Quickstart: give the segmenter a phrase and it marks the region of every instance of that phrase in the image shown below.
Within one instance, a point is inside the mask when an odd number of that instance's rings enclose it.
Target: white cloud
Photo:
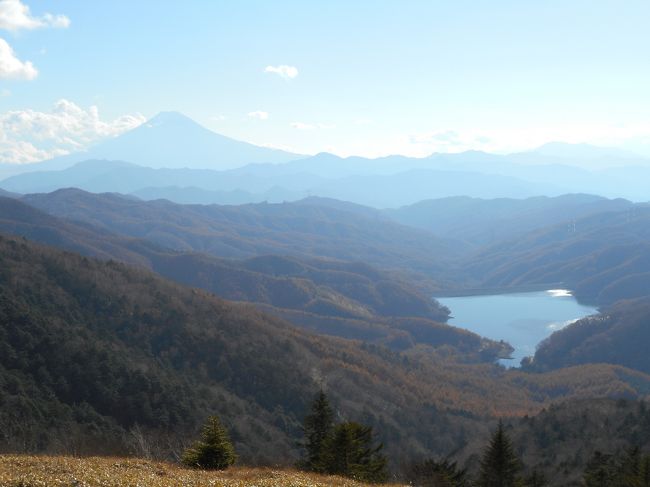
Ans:
[[[1,90],[0,91],[0,97],[6,97],[11,96],[11,91],[8,89],[3,89]]]
[[[38,71],[30,61],[22,61],[17,58],[12,48],[5,40],[0,38],[0,79],[31,80],[35,79],[38,75]]]
[[[296,67],[288,65],[279,65],[277,66],[267,66],[264,71],[267,73],[271,73],[276,74],[283,78],[288,80],[296,78],[298,75],[298,70]]]
[[[262,120],[266,120],[270,117],[269,116],[268,112],[262,111],[254,111],[248,113],[248,117],[255,119]]]
[[[218,114],[211,117],[209,118],[213,121],[224,121],[228,118],[226,116],[221,114]]]
[[[312,130],[316,128],[315,126],[310,124],[299,122],[291,122],[290,126],[298,130]]]
[[[47,13],[39,17],[32,16],[29,7],[21,2],[21,0],[0,0],[0,29],[11,31],[15,31],[24,29],[29,30],[48,27],[59,28],[67,28],[70,24],[70,19],[64,15],[55,15]]]
[[[25,110],[11,111],[0,114],[0,162],[19,163],[29,163],[84,149],[98,140],[118,135],[139,125],[146,120],[142,114],[125,115],[110,121],[101,120],[96,105],[84,109],[70,101],[63,99],[58,101],[50,112],[40,112],[29,109]]]

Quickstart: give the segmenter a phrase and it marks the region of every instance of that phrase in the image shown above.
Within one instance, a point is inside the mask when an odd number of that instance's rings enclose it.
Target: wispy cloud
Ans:
[[[298,130],[312,130],[316,128],[314,125],[300,122],[291,122],[290,126]]]
[[[22,61],[17,58],[12,48],[5,40],[0,38],[0,79],[29,80],[35,79],[38,75],[38,71],[30,61]]]
[[[11,31],[26,30],[30,30],[47,27],[60,28],[67,28],[70,24],[70,20],[67,16],[60,14],[54,15],[47,12],[41,16],[33,16],[30,11],[30,8],[19,0],[0,0],[0,29]]]
[[[264,71],[267,73],[271,73],[276,74],[283,78],[287,80],[296,78],[299,74],[298,70],[295,66],[285,65],[272,66],[268,65]]]
[[[140,114],[125,115],[109,121],[101,120],[96,105],[85,109],[68,100],[60,99],[50,112],[40,112],[29,109],[4,112],[0,114],[0,162],[17,163],[29,163],[85,149],[93,143],[101,139],[118,135],[143,123],[147,119]]]
[[[261,120],[267,120],[269,117],[269,113],[264,111],[258,111],[260,110],[256,111],[250,112],[246,115],[250,118]]]

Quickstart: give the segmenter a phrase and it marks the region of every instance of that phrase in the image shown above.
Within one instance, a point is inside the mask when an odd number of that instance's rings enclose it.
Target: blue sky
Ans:
[[[644,1],[308,1],[138,1],[0,0],[0,36],[24,70],[3,73],[2,46],[0,42],[0,159],[10,159],[23,150],[23,162],[93,143],[165,110],[179,110],[209,128],[234,138],[306,153],[324,151],[375,156],[397,153],[413,155],[472,149],[505,152],[529,149],[552,140],[622,146],[640,151],[647,150],[650,133],[650,29],[650,2]],[[18,6],[32,24],[17,24],[16,16],[2,22],[2,11]],[[69,128],[60,128],[62,115]]]

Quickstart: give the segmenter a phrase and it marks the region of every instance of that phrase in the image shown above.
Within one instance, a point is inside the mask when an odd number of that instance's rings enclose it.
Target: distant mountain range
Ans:
[[[395,209],[384,210],[384,214],[397,222],[463,241],[474,247],[478,247],[515,239],[537,229],[558,224],[567,224],[573,220],[598,213],[622,211],[635,207],[632,202],[622,199],[608,199],[598,196],[583,194],[567,194],[552,198],[541,196],[517,200],[509,198],[483,199],[463,196],[421,201],[415,204]]]
[[[647,201],[650,196],[646,188],[646,181],[650,180],[650,167],[624,167],[592,172],[568,166],[528,166],[503,162],[491,165],[482,172],[472,169],[470,164],[459,161],[458,166],[467,166],[464,170],[451,170],[452,162],[441,159],[435,164],[441,169],[408,169],[398,173],[374,174],[364,171],[364,165],[359,166],[359,174],[335,178],[323,174],[329,171],[319,156],[299,161],[301,170],[294,170],[297,166],[286,164],[253,165],[226,171],[191,169],[148,168],[127,162],[95,160],[82,162],[64,170],[30,172],[5,179],[0,185],[4,190],[19,193],[50,192],[60,188],[75,187],[93,192],[116,192],[133,195],[145,199],[165,198],[179,203],[224,204],[294,201],[312,195],[348,201],[378,208],[396,208],[416,203],[423,200],[459,196],[482,198],[525,198],[535,196],[556,196],[568,193],[588,193],[614,198],[622,197],[635,201]],[[342,174],[350,171],[341,169]]]
[[[48,192],[70,186],[94,192],[115,192],[134,195],[144,199],[162,198],[181,203],[224,204],[294,201],[312,195],[349,201],[378,208],[395,208],[415,203],[421,200],[458,196],[485,198],[524,198],[534,196],[555,196],[567,193],[591,193],[613,198],[621,197],[636,201],[649,200],[646,181],[650,180],[650,161],[621,150],[578,144],[551,143],[531,152],[503,155],[472,151],[456,154],[436,154],[423,158],[393,156],[374,159],[359,157],[342,158],[328,153],[303,156],[241,142],[216,134],[178,113],[169,112],[158,115],[144,124],[115,138],[104,141],[85,151],[34,164],[24,165],[0,164],[0,188],[21,193]]]
[[[207,129],[182,114],[175,112],[162,112],[145,123],[129,131],[114,138],[107,139],[83,151],[62,156],[38,163],[17,166],[5,164],[0,165],[0,175],[14,172],[60,170],[86,160],[122,160],[149,167],[160,168],[182,168],[224,170],[254,163],[281,163],[290,161],[304,156],[235,140]]]

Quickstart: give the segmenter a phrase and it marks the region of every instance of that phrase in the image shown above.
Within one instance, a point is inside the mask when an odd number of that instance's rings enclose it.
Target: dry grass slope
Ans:
[[[234,467],[224,471],[201,471],[188,469],[174,464],[129,458],[103,457],[80,458],[56,456],[1,455],[0,460],[0,487],[39,487],[48,486],[102,487],[125,486],[138,487],[197,486],[241,487],[245,486],[266,487],[286,486],[297,487],[317,487],[321,486],[348,487],[360,487],[369,485],[339,477],[323,476],[286,469]]]

